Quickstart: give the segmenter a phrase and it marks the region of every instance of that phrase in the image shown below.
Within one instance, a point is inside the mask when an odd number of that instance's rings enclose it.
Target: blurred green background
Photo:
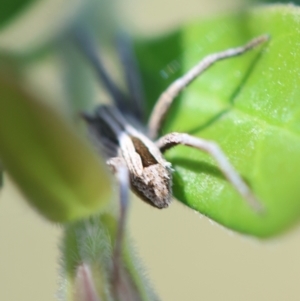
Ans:
[[[299,258],[300,248],[299,235],[300,229],[296,229],[282,237],[263,242],[233,233],[219,226],[175,201],[169,209],[161,211],[151,208],[133,196],[129,221],[131,235],[135,242],[137,251],[145,265],[147,273],[160,297],[163,301],[192,300],[299,300],[300,290],[300,265]],[[55,300],[55,294],[58,290],[59,258],[58,248],[61,232],[60,228],[42,219],[23,201],[18,191],[6,175],[4,188],[0,193],[0,300],[31,300]],[[124,0],[118,2],[119,8],[133,29],[145,34],[154,33],[169,29],[182,21],[227,11],[231,11],[242,5],[239,1],[203,1],[197,0],[175,1],[150,1]],[[12,25],[0,32],[0,42],[16,49],[23,43],[28,45],[30,37],[28,30],[37,31],[44,27],[56,27],[52,18],[68,8],[67,1],[57,0],[51,2],[43,8],[43,0],[35,3],[38,7],[34,22],[23,26],[23,35]],[[36,68],[30,75],[29,82],[38,80],[40,89],[59,99],[61,91],[56,88],[58,79],[53,76],[51,60],[46,64],[50,69]],[[29,15],[29,10],[21,13]],[[75,1],[77,6],[81,1]]]

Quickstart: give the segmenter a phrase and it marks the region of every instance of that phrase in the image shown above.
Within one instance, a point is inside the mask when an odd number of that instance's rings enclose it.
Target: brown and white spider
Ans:
[[[113,262],[114,262],[113,281],[117,286],[120,261],[122,240],[124,232],[129,189],[150,205],[160,209],[168,207],[172,199],[172,171],[171,164],[163,157],[163,153],[168,149],[180,144],[199,149],[211,155],[226,178],[243,198],[254,210],[259,211],[263,208],[247,185],[229,162],[223,152],[215,142],[209,141],[183,133],[173,132],[155,140],[173,101],[180,92],[195,79],[216,62],[227,58],[240,55],[266,41],[268,37],[264,35],[255,38],[244,45],[208,55],[204,58],[185,74],[170,85],[160,96],[150,116],[146,133],[138,130],[142,126],[137,126],[141,114],[138,85],[136,84],[137,78],[133,73],[134,63],[128,51],[126,40],[123,41],[120,53],[123,63],[131,97],[129,101],[113,83],[104,68],[100,58],[86,40],[80,39],[80,44],[87,56],[92,62],[97,72],[113,99],[113,105],[100,105],[93,114],[81,114],[86,121],[96,143],[101,146],[103,153],[106,157],[108,165],[116,176],[120,189],[120,200],[121,208]]]

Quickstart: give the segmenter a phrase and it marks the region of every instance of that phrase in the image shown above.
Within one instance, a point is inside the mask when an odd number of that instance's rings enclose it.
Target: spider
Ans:
[[[100,57],[90,41],[83,35],[78,35],[81,48],[92,63],[102,81],[112,97],[113,105],[100,105],[93,114],[82,114],[95,141],[101,148],[103,153],[107,159],[107,164],[116,176],[120,190],[120,214],[113,258],[114,269],[113,274],[114,283],[118,283],[122,242],[124,234],[129,188],[144,201],[153,206],[160,209],[168,207],[172,199],[172,165],[162,156],[165,151],[177,145],[183,145],[195,148],[207,153],[214,158],[221,172],[248,204],[252,208],[257,211],[261,210],[262,206],[245,182],[228,161],[225,154],[215,142],[206,140],[183,133],[174,132],[165,135],[157,140],[158,133],[162,125],[170,107],[178,94],[187,86],[207,69],[218,61],[243,54],[269,39],[267,35],[256,37],[243,46],[228,49],[208,55],[199,62],[185,74],[172,83],[159,97],[150,116],[146,133],[138,130],[143,127],[139,125],[142,113],[140,100],[141,96],[138,83],[138,79],[135,73],[135,63],[131,55],[130,46],[127,40],[121,37],[120,57],[123,63],[130,94],[130,100],[116,87],[104,68]]]

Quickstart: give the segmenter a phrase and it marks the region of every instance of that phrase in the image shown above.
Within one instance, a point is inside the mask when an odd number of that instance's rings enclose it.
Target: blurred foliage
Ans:
[[[39,0],[4,0],[0,2],[0,27],[4,26],[7,23],[13,20],[14,18],[31,4]]]
[[[299,4],[300,2],[300,0],[288,1],[290,0],[251,0],[249,1],[258,3],[260,2],[263,3],[278,4],[276,3],[281,4]]]
[[[100,216],[95,216],[78,222],[67,224],[65,234],[61,248],[63,255],[63,265],[64,277],[68,280],[66,291],[69,293],[78,291],[78,268],[84,263],[90,271],[92,278],[94,282],[98,297],[100,296],[101,300],[105,301],[116,300],[112,298],[111,276],[113,267],[112,256],[115,241],[115,237],[117,224],[116,217],[109,213],[105,213]],[[125,241],[123,252],[123,267],[121,267],[122,297],[120,300],[130,300],[153,301],[158,300],[153,290],[148,283],[143,274],[140,263],[136,259],[128,241]],[[88,301],[92,299],[74,299],[77,301]],[[70,300],[73,300],[71,295]]]
[[[0,155],[6,170],[13,178],[27,197],[29,202],[46,217],[53,221],[63,222],[84,217],[93,213],[106,205],[110,199],[111,190],[110,181],[106,167],[104,163],[100,164],[98,158],[85,143],[62,118],[59,114],[46,105],[40,102],[14,82],[2,76],[0,80]]]
[[[1,162],[0,163],[0,189],[3,185],[3,168]]]

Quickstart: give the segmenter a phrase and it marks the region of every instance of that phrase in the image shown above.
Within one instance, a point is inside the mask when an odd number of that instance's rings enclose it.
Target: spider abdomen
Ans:
[[[172,177],[171,170],[167,169],[159,164],[153,164],[143,168],[143,173],[140,175],[130,173],[130,177],[131,187],[134,192],[143,200],[149,204],[157,208],[162,209],[168,207],[172,199]]]

